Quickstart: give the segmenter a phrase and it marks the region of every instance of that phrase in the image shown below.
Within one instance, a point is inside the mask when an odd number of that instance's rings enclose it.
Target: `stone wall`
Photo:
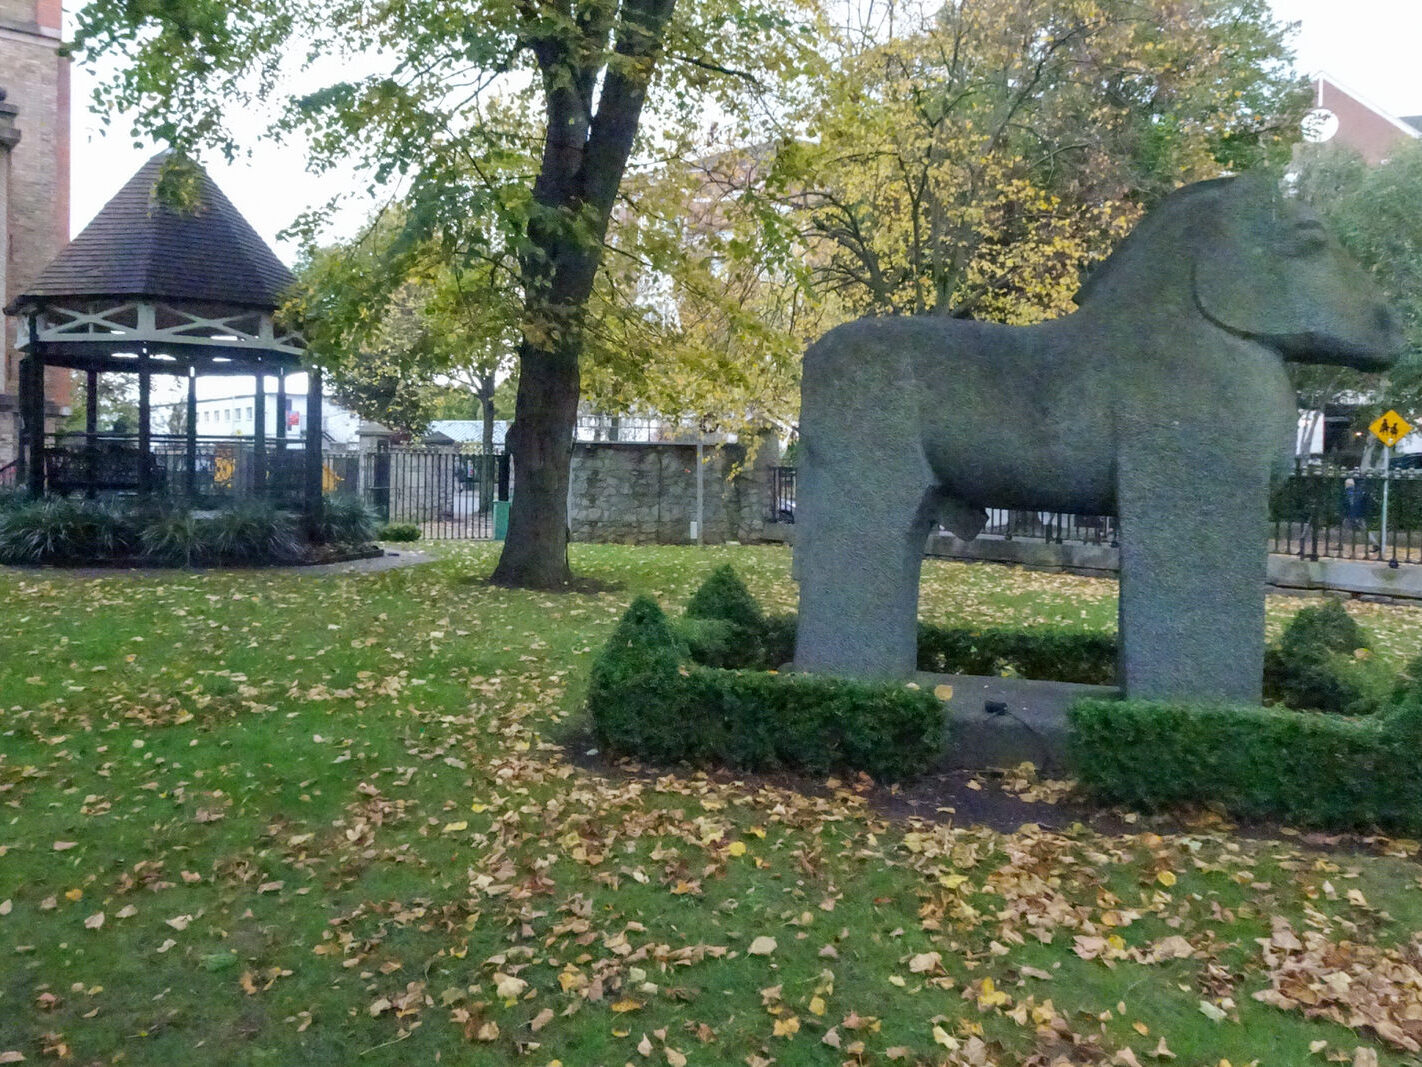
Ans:
[[[696,518],[696,446],[687,443],[575,443],[571,474],[570,522],[573,540],[612,543],[649,544],[694,544],[691,524]],[[772,437],[760,445],[748,464],[745,446],[737,444],[705,447],[703,542],[710,543],[760,541],[769,509],[769,470],[778,460],[778,447]]]
[[[8,220],[9,248],[4,272],[4,304],[16,297],[60,251],[68,240],[70,144],[69,102],[69,61],[60,56],[60,0],[0,0],[0,86],[15,109],[14,125],[21,137],[10,154],[6,197],[0,205]],[[15,409],[17,354],[12,345],[18,324],[12,319],[0,319],[5,331],[0,341],[0,466],[14,458],[18,414]],[[70,402],[70,372],[52,368],[46,383],[46,396],[60,406]]]

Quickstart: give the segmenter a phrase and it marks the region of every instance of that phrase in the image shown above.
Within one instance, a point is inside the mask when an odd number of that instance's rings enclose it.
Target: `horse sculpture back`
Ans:
[[[1146,217],[1081,290],[1078,312],[1034,327],[1013,327],[932,317],[864,319],[832,330],[807,350],[803,374],[795,568],[801,585],[796,666],[864,677],[907,677],[915,667],[918,580],[925,535],[936,520],[967,539],[981,531],[987,506],[1119,515],[1122,530],[1121,679],[1129,695],[1258,701],[1262,674],[1266,512],[1270,476],[1288,461],[1297,411],[1284,360],[1385,369],[1401,345],[1397,326],[1364,272],[1350,261],[1312,214],[1255,179],[1223,179],[1182,188]]]

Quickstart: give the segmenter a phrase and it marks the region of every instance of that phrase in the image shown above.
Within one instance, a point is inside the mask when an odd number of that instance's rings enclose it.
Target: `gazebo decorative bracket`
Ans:
[[[39,311],[36,321],[38,343],[73,345],[92,341],[113,349],[115,342],[158,350],[170,345],[199,344],[211,348],[226,348],[265,353],[279,353],[299,358],[305,351],[305,341],[296,331],[278,331],[274,316],[268,311],[245,309],[213,309],[206,314],[160,302],[126,299],[103,305],[87,300],[80,306],[67,306],[61,303],[48,304]],[[21,324],[16,347],[27,351],[31,343],[29,323]]]

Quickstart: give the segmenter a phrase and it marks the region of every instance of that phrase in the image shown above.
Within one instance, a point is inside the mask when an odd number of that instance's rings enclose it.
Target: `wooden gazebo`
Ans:
[[[235,495],[263,496],[282,506],[315,509],[322,494],[321,373],[309,367],[305,434],[288,440],[286,374],[301,368],[302,338],[279,327],[275,315],[294,277],[205,172],[198,169],[197,208],[183,213],[157,200],[154,193],[167,153],[152,158],[4,312],[21,320],[19,400],[22,420],[21,471],[31,493],[153,493],[199,505]],[[197,378],[210,375],[255,376],[254,431],[251,437],[222,437],[198,433]],[[87,374],[85,430],[81,433],[45,433],[45,368],[67,368]],[[98,378],[107,372],[138,375],[138,432],[104,431],[98,425]],[[186,424],[180,433],[154,433],[150,390],[156,373],[187,378]],[[268,439],[267,378],[276,380],[276,418]]]

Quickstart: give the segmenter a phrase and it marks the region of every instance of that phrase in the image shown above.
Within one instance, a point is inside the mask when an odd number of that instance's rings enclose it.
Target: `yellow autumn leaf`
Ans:
[[[773,1031],[774,1036],[790,1038],[800,1030],[800,1023],[798,1016],[792,1015],[785,1018],[776,1019],[774,1024]]]
[[[1157,875],[1157,880],[1162,886],[1171,887],[1175,885],[1177,881],[1176,875],[1172,871],[1166,870],[1162,870]]]
[[[744,842],[738,840],[730,843],[727,850],[729,855],[736,857],[746,855],[747,847]]]
[[[457,821],[445,824],[441,832],[446,834],[464,831],[469,827],[467,821]]]
[[[632,1012],[643,1008],[643,1003],[630,998],[624,998],[611,1005],[611,1010],[619,1014]]]
[[[954,691],[952,686],[947,684],[940,684],[935,687],[933,691],[935,697],[942,701],[947,701],[951,699]]]
[[[815,1016],[824,1016],[827,1010],[827,1005],[823,997],[816,995],[809,1000],[808,1010]]]

